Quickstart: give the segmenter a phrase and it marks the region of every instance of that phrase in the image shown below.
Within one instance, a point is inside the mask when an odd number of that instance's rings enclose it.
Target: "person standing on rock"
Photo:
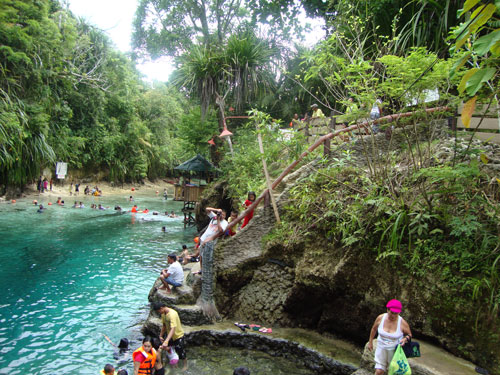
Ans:
[[[166,289],[166,293],[170,294],[171,290],[170,285],[174,287],[179,287],[183,285],[184,275],[182,267],[177,260],[177,256],[175,254],[171,254],[167,256],[167,261],[169,265],[168,269],[162,270],[160,277],[160,279],[164,286],[159,289]]]
[[[160,302],[155,302],[152,309],[161,315],[162,326],[159,338],[162,343],[161,348],[168,351],[170,347],[174,347],[175,351],[183,362],[183,371],[186,371],[188,367],[185,347],[184,334],[178,314],[174,309],[168,307],[164,304]]]
[[[370,334],[368,349],[373,352],[373,339],[378,332],[377,345],[375,353],[375,375],[382,375],[386,373],[395,351],[398,345],[403,345],[410,340],[412,336],[409,324],[399,315],[402,309],[402,305],[399,300],[393,299],[386,304],[387,312],[378,316],[373,325]]]
[[[225,230],[229,223],[225,220],[226,216],[226,211],[218,208],[207,207],[206,210],[210,219],[209,224],[206,230],[200,238],[200,270],[202,267],[202,260],[204,255],[204,251],[210,251],[205,248],[205,244],[214,240],[221,234],[223,234]]]

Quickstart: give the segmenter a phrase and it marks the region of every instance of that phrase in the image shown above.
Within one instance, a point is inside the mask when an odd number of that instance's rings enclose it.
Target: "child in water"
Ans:
[[[248,194],[247,199],[244,203],[245,210],[247,208],[255,202],[256,196],[255,192],[251,191]],[[243,224],[241,227],[242,230],[249,222],[253,217],[254,211],[252,210],[245,216]]]

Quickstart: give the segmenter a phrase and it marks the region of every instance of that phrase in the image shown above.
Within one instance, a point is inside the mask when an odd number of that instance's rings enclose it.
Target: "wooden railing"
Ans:
[[[325,151],[330,148],[330,140],[335,137],[351,131],[365,129],[371,127],[372,124],[387,123],[393,122],[405,117],[409,117],[415,114],[417,112],[406,112],[404,113],[394,114],[382,117],[374,121],[366,121],[352,125],[348,127],[334,131],[321,137],[317,140],[293,162],[280,174],[272,184],[270,188],[275,189],[284,178],[310,153],[323,143],[325,146]],[[234,220],[229,223],[227,229],[229,229],[236,225],[249,213],[256,208],[261,201],[270,194],[269,189],[265,189],[259,197],[258,196],[252,205],[251,205]],[[425,109],[426,114],[427,113],[451,111],[451,108],[445,106]]]
[[[497,105],[493,104],[489,106],[485,104],[481,104],[477,103],[470,121],[470,125],[467,129],[475,131],[475,137],[482,140],[500,144],[500,126],[499,109]],[[463,105],[458,106],[458,116],[456,122],[457,129],[464,130],[466,128],[461,119],[460,115],[463,109]]]

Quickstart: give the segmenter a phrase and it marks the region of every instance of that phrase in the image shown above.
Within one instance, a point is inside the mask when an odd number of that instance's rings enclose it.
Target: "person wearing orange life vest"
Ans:
[[[156,371],[155,372],[156,375],[164,375],[164,370],[161,364],[161,361],[157,360],[157,354],[156,350],[152,347],[152,341],[150,337],[146,336],[142,342],[142,346],[133,352],[132,356],[134,365],[134,375],[153,375],[153,367]]]
[[[131,210],[132,213],[137,213],[137,205],[134,205],[132,209]]]

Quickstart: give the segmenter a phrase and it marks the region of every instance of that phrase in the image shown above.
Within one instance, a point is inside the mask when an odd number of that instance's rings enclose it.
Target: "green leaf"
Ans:
[[[494,46],[496,42],[500,41],[500,29],[498,29],[488,34],[481,37],[474,42],[473,46],[473,50],[480,56],[485,54]]]
[[[494,68],[487,68],[483,69],[478,69],[468,80],[466,84],[466,89],[467,93],[471,96],[476,94],[478,90],[482,87],[483,83],[489,80],[495,75],[496,69]]]
[[[500,56],[500,42],[497,42],[492,48],[491,46],[491,51],[492,55],[496,56]]]
[[[463,15],[465,13],[474,7],[480,0],[466,0],[463,10],[460,12],[459,17]]]
[[[469,27],[470,32],[476,32],[478,28],[486,23],[492,16],[496,12],[497,8],[494,4],[489,4],[487,5],[483,5],[479,7],[475,10],[471,16],[471,19],[474,19],[477,15],[477,18],[473,21]]]
[[[467,82],[472,75],[478,70],[477,68],[473,68],[471,69],[465,73],[458,87],[458,89],[459,93],[463,93],[464,89],[465,90]]]
[[[455,43],[455,46],[456,50],[460,49],[463,45],[469,38],[471,34],[471,32],[469,31],[460,39]]]

